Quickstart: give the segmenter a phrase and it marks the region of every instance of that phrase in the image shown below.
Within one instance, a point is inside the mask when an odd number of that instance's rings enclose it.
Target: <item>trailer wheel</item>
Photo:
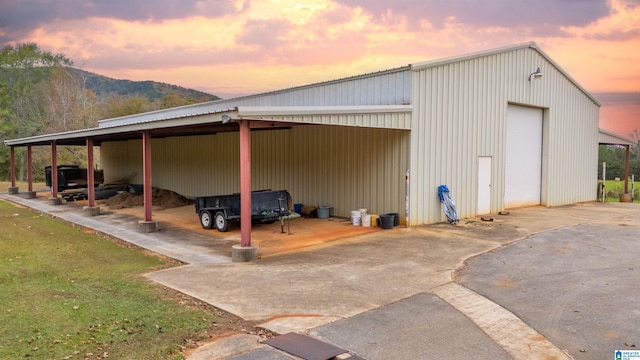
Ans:
[[[227,232],[228,230],[229,223],[224,214],[224,213],[219,211],[215,213],[214,219],[215,225],[218,231],[221,232]]]
[[[213,226],[214,222],[210,212],[208,211],[202,211],[199,216],[201,224],[204,229],[211,229]]]

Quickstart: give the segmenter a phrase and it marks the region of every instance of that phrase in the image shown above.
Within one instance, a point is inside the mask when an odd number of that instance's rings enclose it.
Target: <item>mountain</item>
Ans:
[[[185,99],[192,99],[199,102],[219,100],[220,98],[217,96],[196,90],[159,82],[151,81],[135,81],[114,79],[101,75],[74,68],[74,75],[84,77],[85,81],[85,87],[93,92],[99,97],[107,97],[110,95],[135,96],[139,96],[147,98],[151,102],[163,98],[164,96],[175,95]]]

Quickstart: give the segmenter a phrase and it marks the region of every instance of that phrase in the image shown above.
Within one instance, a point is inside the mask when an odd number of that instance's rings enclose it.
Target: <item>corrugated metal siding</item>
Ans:
[[[543,205],[558,205],[595,199],[595,190],[598,125],[599,107],[539,53],[529,47],[512,51],[424,68],[414,72],[413,95],[414,113],[412,123],[411,156],[411,224],[417,224],[444,221],[444,216],[437,194],[437,187],[443,183],[449,186],[461,217],[475,216],[477,211],[477,156],[489,156],[493,157],[492,182],[492,212],[503,210],[506,108],[509,103],[545,108],[543,151]],[[528,75],[540,66],[544,75],[541,79],[528,81]]]
[[[121,118],[102,120],[99,127],[110,127],[176,117],[183,117],[199,115],[228,110],[241,106],[336,106],[359,105],[410,105],[411,93],[411,72],[408,67],[389,71],[322,83],[304,86],[251,96],[191,105]]]
[[[410,135],[408,131],[316,125],[310,126],[295,126],[290,129],[262,131],[252,131],[252,186],[253,190],[266,189],[286,189],[292,194],[294,202],[317,206],[332,206],[332,216],[348,217],[351,209],[367,208],[374,213],[397,212],[404,220],[405,172],[409,165],[408,154]],[[239,146],[238,133],[220,133],[216,135],[156,139],[152,140],[153,186],[171,190],[190,197],[239,192]],[[141,158],[130,165],[124,165],[133,157],[138,158],[142,151],[140,141],[129,141],[125,147],[120,143],[103,143],[101,149],[103,156],[110,159],[104,166],[106,176],[125,177],[133,170],[141,174],[142,165]]]
[[[105,183],[121,182],[121,180],[131,178],[134,183],[140,184],[143,182],[142,163],[142,140],[132,140],[115,143],[109,142],[102,143],[99,148],[100,152],[101,165],[105,171]]]

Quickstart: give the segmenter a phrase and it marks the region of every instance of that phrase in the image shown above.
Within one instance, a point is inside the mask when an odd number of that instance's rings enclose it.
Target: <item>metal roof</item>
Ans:
[[[410,66],[395,68],[343,78],[311,84],[294,87],[268,92],[234,98],[218,100],[155,111],[132,115],[109,119],[99,120],[99,127],[113,127],[127,124],[161,120],[182,117],[187,117],[220,112],[225,110],[234,109],[243,104],[247,104],[247,100],[263,98],[264,97],[325,85],[360,79],[409,70]]]
[[[97,127],[88,129],[41,135],[18,139],[4,140],[6,146],[48,145],[53,142],[62,145],[84,145],[87,138],[92,138],[96,144],[105,141],[136,139],[141,138],[140,131],[150,130],[152,137],[182,136],[212,133],[237,130],[237,124],[222,123],[224,114],[230,118],[237,118],[237,110],[234,109],[191,116],[176,116],[144,121],[133,121],[125,125],[106,127]],[[145,117],[149,113],[145,113],[140,116]],[[133,115],[130,119],[136,119]]]
[[[55,141],[58,145],[85,145],[86,138],[92,138],[95,144],[105,141],[117,141],[141,138],[140,131],[150,131],[152,138],[211,134],[221,132],[238,131],[238,125],[230,120],[243,119],[261,121],[268,123],[276,122],[280,125],[264,124],[255,128],[282,127],[284,123],[304,125],[318,123],[308,119],[316,115],[329,116],[351,114],[388,114],[409,113],[413,110],[411,105],[339,106],[259,107],[247,106],[230,109],[218,110],[207,108],[206,103],[201,106],[189,106],[145,113],[118,118],[110,120],[123,120],[117,124],[113,123],[88,129],[51,134],[47,134],[18,139],[4,140],[5,145],[12,146],[47,145]],[[406,129],[408,125],[397,125],[398,128]],[[367,123],[356,125],[368,127]]]
[[[634,146],[638,144],[638,141],[630,138],[619,135],[614,133],[599,129],[599,136],[598,140],[600,145],[627,145]]]

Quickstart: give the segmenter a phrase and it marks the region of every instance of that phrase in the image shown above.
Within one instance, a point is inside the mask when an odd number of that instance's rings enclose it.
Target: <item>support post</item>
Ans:
[[[626,151],[625,158],[625,162],[624,189],[624,193],[627,194],[629,193],[628,188],[629,171],[630,157],[630,145],[625,145]]]
[[[15,149],[12,145],[10,148],[10,164],[11,170],[10,168],[11,174],[11,185],[12,187],[16,187],[16,180],[15,153]]]
[[[58,198],[58,182],[57,159],[57,145],[54,140],[51,144],[51,197],[48,201],[53,205],[60,205],[62,202],[60,198]]]
[[[10,149],[10,175],[11,185],[8,190],[8,193],[13,195],[18,194],[19,190],[17,186],[16,185],[16,179],[15,154],[15,150],[13,146],[11,146]]]
[[[87,181],[88,199],[88,203],[89,207],[95,207],[95,183],[94,172],[93,167],[94,169],[93,148],[93,139],[87,137],[86,141],[87,153]]]
[[[27,173],[28,191],[31,192],[33,191],[33,181],[32,160],[32,148],[29,144],[29,146],[27,146]]]
[[[27,145],[27,175],[28,191],[26,197],[32,199],[32,198],[36,198],[36,193],[33,189],[33,165],[32,148],[30,144],[28,147]]]
[[[152,220],[152,171],[151,148],[151,135],[149,130],[142,131],[143,159],[143,187],[144,209],[144,220],[139,222],[139,227],[141,231],[146,233],[158,231],[158,223]]]
[[[241,244],[232,246],[232,262],[247,262],[257,259],[258,247],[251,244],[251,156],[251,133],[250,122],[247,120],[239,120],[240,154],[240,188],[241,216],[240,220],[241,226]]]
[[[625,145],[626,151],[625,160],[624,183],[624,191],[619,197],[620,202],[633,202],[632,194],[629,193],[629,165],[630,151],[630,147],[629,145]]]
[[[606,200],[606,162],[603,162],[602,165],[602,173],[601,192],[601,201],[604,203]]]
[[[88,206],[83,208],[85,216],[94,216],[99,215],[100,210],[99,207],[95,207],[95,180],[94,169],[93,146],[93,139],[87,137],[86,141],[87,153],[87,184]]]
[[[241,246],[246,247],[251,246],[251,162],[251,142],[250,123],[246,120],[239,121],[240,129],[240,156],[241,208]]]

